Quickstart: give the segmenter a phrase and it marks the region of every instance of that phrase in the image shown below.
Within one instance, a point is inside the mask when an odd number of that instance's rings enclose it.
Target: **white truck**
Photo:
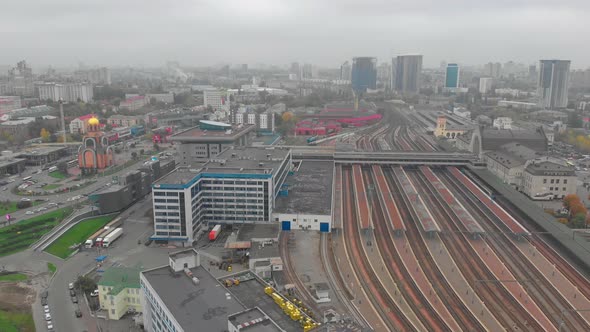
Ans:
[[[109,226],[100,229],[89,238],[85,241],[85,248],[89,249],[96,245],[97,246],[101,246],[101,242],[107,234],[108,234],[112,231]]]
[[[123,229],[121,228],[117,228],[114,230],[105,237],[102,241],[102,247],[107,248],[123,234]]]

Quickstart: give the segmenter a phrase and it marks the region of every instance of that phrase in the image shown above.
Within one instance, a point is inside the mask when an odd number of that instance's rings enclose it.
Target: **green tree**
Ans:
[[[67,174],[67,163],[65,162],[61,162],[56,165],[56,166],[59,171],[64,174]]]
[[[572,128],[579,128],[583,127],[583,122],[581,116],[577,113],[573,112],[568,114],[568,126]]]
[[[572,228],[576,229],[580,229],[585,227],[585,221],[586,219],[585,214],[581,213],[577,214],[570,220],[569,226]]]
[[[80,289],[85,293],[90,293],[93,291],[97,288],[97,284],[92,278],[85,276],[79,276],[75,282],[74,285],[75,288]]]

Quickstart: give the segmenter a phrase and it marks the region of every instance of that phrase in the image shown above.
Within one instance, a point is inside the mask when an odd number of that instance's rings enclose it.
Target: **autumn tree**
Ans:
[[[570,217],[571,215],[573,217],[578,215],[581,214],[584,216],[587,214],[587,210],[585,206],[580,202],[576,202],[571,204],[569,209],[570,213]]]
[[[570,209],[571,205],[576,202],[581,203],[579,196],[575,194],[568,194],[570,195],[566,195],[563,199],[563,204],[565,208]]]
[[[42,128],[40,132],[40,136],[43,142],[48,142],[50,138],[51,134],[47,129],[43,128]]]
[[[282,121],[284,122],[288,122],[292,120],[294,116],[293,117],[293,113],[289,112],[284,112],[281,116]]]

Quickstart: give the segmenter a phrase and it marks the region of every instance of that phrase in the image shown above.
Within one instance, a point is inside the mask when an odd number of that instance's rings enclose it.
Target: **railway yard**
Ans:
[[[552,246],[532,221],[508,203],[497,201],[487,185],[467,167],[441,164],[402,164],[404,163],[334,162],[333,223],[326,265],[333,270],[333,286],[341,290],[341,300],[348,303],[361,325],[380,331],[590,331],[590,284],[585,274]],[[346,143],[355,145],[358,151],[384,152],[388,151],[429,152],[443,151],[436,140],[427,134],[424,119],[396,112],[384,117],[385,121],[358,131],[346,138]],[[286,275],[292,280],[298,276],[287,261]],[[306,295],[301,295],[308,304],[314,301]],[[300,281],[294,280],[299,288],[304,288]]]

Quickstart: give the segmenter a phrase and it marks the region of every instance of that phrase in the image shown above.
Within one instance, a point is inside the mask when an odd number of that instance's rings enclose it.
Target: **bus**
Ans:
[[[47,169],[49,170],[46,170],[50,173],[58,170],[59,169],[55,166],[53,166]]]
[[[78,166],[78,160],[76,159],[72,160],[67,162],[67,167],[69,168],[73,167]]]
[[[26,176],[28,177],[24,177],[23,176],[22,181],[27,181],[32,179],[32,176]]]

